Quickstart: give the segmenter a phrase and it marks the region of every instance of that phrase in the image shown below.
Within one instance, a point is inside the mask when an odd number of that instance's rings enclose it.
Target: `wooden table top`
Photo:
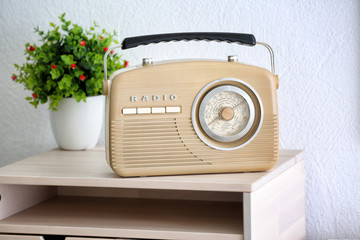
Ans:
[[[303,160],[302,151],[298,150],[280,150],[280,157],[278,162],[272,169],[263,172],[208,174],[167,176],[143,177],[122,178],[113,173],[111,169],[107,164],[105,157],[105,151],[104,146],[99,146],[91,150],[83,151],[66,151],[55,149],[0,168],[0,184],[38,185],[57,186],[107,187],[112,188],[164,189],[179,190],[214,191],[239,192],[251,192],[257,189],[283,172]]]

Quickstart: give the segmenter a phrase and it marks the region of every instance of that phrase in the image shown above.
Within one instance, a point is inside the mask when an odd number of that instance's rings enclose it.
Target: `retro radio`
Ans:
[[[139,176],[256,171],[268,170],[277,162],[279,142],[277,99],[278,78],[275,74],[273,52],[269,45],[256,41],[254,36],[250,34],[228,33],[178,33],[174,34],[163,34],[133,37],[124,39],[121,46],[110,48],[104,56],[104,64],[105,80],[103,84],[103,91],[106,96],[106,158],[114,172],[123,177]],[[270,51],[271,71],[258,67],[239,63],[236,56],[229,56],[227,61],[209,60],[190,60],[153,63],[151,59],[143,59],[143,65],[117,70],[107,80],[107,71],[106,60],[109,52],[116,48],[128,49],[146,44],[182,40],[192,40],[223,41],[251,46],[260,45],[264,46]]]

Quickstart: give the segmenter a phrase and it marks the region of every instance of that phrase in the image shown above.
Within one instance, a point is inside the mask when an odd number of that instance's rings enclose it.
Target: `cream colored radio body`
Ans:
[[[274,73],[262,68],[239,63],[230,57],[228,61],[202,60],[192,60],[172,62],[150,63],[146,61],[142,66],[118,70],[112,74],[108,80],[104,81],[104,92],[106,96],[106,156],[109,164],[116,174],[123,177],[140,176],[186,174],[261,171],[269,169],[275,164],[278,158],[279,137],[278,126],[277,93],[278,79]]]

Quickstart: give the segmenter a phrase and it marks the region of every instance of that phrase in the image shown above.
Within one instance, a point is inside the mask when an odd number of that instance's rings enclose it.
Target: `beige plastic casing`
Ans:
[[[107,95],[106,102],[106,156],[109,164],[115,173],[122,177],[208,173],[262,171],[270,169],[278,160],[279,144],[277,94],[278,78],[269,71],[259,67],[233,62],[205,60],[190,60],[174,62],[165,62],[147,66],[123,69],[113,73],[109,80],[104,83]],[[211,139],[206,139],[221,148],[231,144],[235,145],[250,139],[243,147],[231,151],[215,149],[204,143],[199,137],[193,128],[191,114],[194,101],[200,90],[213,81],[227,78],[240,80],[256,91],[262,108],[258,105],[256,112],[257,125],[239,142],[231,143],[221,143]],[[172,107],[172,106],[181,107],[181,113],[139,114],[123,114],[123,108]],[[173,94],[177,96],[174,101],[168,97]],[[156,102],[152,100],[153,96],[160,96]],[[131,96],[136,96],[137,101],[131,101]],[[206,134],[200,131],[199,134],[206,138]],[[195,124],[199,124],[196,119]]]

